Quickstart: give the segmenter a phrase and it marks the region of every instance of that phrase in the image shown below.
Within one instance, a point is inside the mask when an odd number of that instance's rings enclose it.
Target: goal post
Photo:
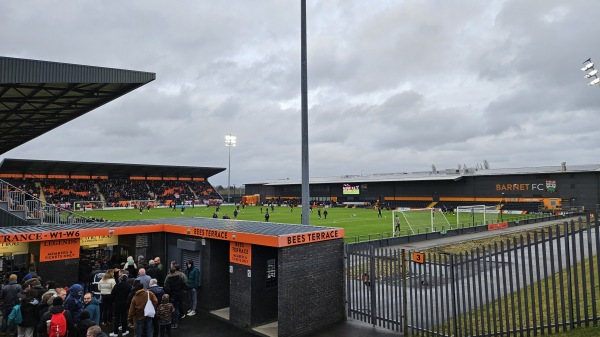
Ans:
[[[106,205],[105,201],[97,201],[79,200],[75,200],[77,201],[73,201],[73,210],[76,211],[81,211],[85,212],[87,210],[98,210],[105,209]]]
[[[145,210],[149,205],[151,209],[158,206],[158,204],[157,200],[129,200],[127,205],[128,209],[130,207],[135,209],[139,209],[141,205]]]
[[[478,222],[482,222],[484,224],[490,223],[498,220],[499,215],[500,211],[499,211],[497,206],[475,205],[468,206],[457,206],[455,210],[457,218],[456,222],[459,224],[469,223],[473,225]]]
[[[399,228],[407,228],[413,234],[420,229],[430,229],[431,232],[442,230],[442,226],[448,226],[450,229],[452,226],[445,214],[438,208],[405,209],[399,208],[392,212],[392,233],[395,237],[399,231]]]

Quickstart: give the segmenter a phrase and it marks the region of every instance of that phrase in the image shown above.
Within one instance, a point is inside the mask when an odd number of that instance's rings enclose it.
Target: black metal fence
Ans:
[[[599,280],[600,260],[597,256],[600,245],[598,221],[582,218],[578,220],[530,230],[507,237],[499,237],[493,242],[465,251],[440,252],[436,251],[416,252],[400,249],[350,244],[346,246],[347,260],[347,300],[349,317],[412,336],[524,336],[555,333],[580,327],[598,324],[600,308]]]

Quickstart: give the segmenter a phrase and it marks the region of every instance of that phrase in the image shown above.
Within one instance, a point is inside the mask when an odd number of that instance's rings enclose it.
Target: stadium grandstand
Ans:
[[[91,209],[113,207],[139,207],[139,205],[156,207],[181,204],[196,205],[220,203],[223,199],[208,182],[207,178],[223,171],[225,168],[216,168],[126,164],[95,163],[13,159],[4,159],[0,164],[0,178],[4,181],[5,189],[20,189],[31,199],[38,199],[44,204],[50,204],[69,211],[76,207]]]
[[[142,202],[156,206],[178,203],[218,203],[223,199],[205,179],[226,169],[218,168],[71,162],[13,159],[4,159],[0,164],[0,201],[7,201],[9,211],[24,213],[19,216],[37,223],[81,223],[87,221],[69,212],[78,204],[81,208],[116,207],[138,207]],[[10,150],[120,97],[156,79],[155,73],[7,57],[0,57],[0,151],[0,155]],[[25,224],[13,216],[2,214],[3,226]]]
[[[407,173],[398,173],[311,178],[310,183],[311,204],[318,206],[359,207],[381,207],[391,209],[438,208],[444,211],[452,211],[460,206],[482,205],[495,207],[499,212],[516,213],[524,213],[596,210],[600,204],[600,164],[590,165],[572,165],[567,167],[566,162],[556,166],[493,169],[481,167]],[[297,200],[301,195],[301,181],[285,179],[245,184],[246,195],[255,195],[255,199],[264,202],[285,203],[291,199]]]

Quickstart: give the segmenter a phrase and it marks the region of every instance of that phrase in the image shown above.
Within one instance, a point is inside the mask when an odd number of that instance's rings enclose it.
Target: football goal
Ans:
[[[442,230],[444,227],[451,228],[451,225],[446,216],[439,208],[424,208],[420,209],[393,210],[392,214],[392,232],[394,236],[399,235],[400,230],[407,230],[408,232],[413,234],[422,231],[429,231],[433,232]]]
[[[107,204],[103,201],[94,201],[82,200],[78,200],[73,202],[73,209],[76,211],[81,211],[85,212],[87,210],[98,210],[105,209],[106,205]]]
[[[155,208],[153,207],[158,206],[157,200],[130,200],[127,205],[127,208],[132,208],[139,209],[140,205],[141,206],[146,210],[149,205],[150,207],[151,208]]]
[[[479,222],[485,224],[491,223],[495,223],[498,221],[499,211],[496,206],[474,205],[469,206],[457,206],[455,210],[457,218],[457,224],[470,224],[472,225]]]

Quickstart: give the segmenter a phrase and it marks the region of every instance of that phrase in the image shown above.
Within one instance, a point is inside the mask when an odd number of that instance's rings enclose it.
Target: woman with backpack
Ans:
[[[43,337],[54,337],[58,334],[59,337],[63,337],[67,335],[67,333],[71,336],[76,336],[76,329],[70,312],[64,308],[62,296],[54,297],[49,311],[43,315],[37,326],[38,332],[38,336]],[[47,333],[50,331],[54,333],[51,334]]]
[[[35,298],[36,292],[31,290],[26,293],[26,297],[21,300],[20,306],[21,322],[17,326],[17,337],[33,337],[35,328],[38,322],[37,308],[38,300]]]

